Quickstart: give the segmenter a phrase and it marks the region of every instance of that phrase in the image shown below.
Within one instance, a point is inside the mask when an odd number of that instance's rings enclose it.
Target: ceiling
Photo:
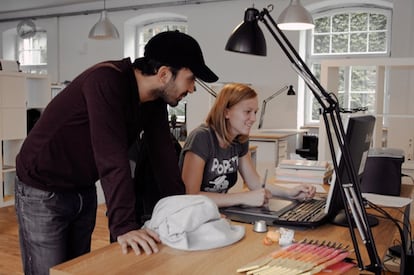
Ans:
[[[34,9],[45,8],[53,8],[82,3],[97,2],[96,0],[1,0],[0,13],[11,12],[15,12],[26,11]]]
[[[98,7],[102,8],[105,2],[107,7],[114,7],[131,6],[144,4],[165,3],[178,4],[176,5],[183,4],[197,3],[208,2],[214,2],[218,0],[1,0],[0,9],[0,20],[2,13],[12,13],[28,11],[39,9],[61,8],[65,6],[72,6],[78,4],[93,4]]]
[[[0,22],[19,20],[27,18],[37,18],[53,16],[65,14],[70,15],[96,13],[100,12],[105,4],[105,8],[110,11],[126,9],[136,9],[146,7],[156,7],[176,5],[197,4],[205,2],[212,2],[233,1],[231,0],[1,0],[0,9]]]

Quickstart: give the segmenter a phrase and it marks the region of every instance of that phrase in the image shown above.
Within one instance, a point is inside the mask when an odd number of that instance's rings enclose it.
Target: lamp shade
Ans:
[[[295,95],[296,94],[294,89],[293,86],[294,85],[289,85],[289,88],[287,92],[287,95]]]
[[[119,38],[119,34],[117,29],[116,28],[109,19],[106,10],[102,10],[99,21],[93,26],[89,33],[89,38],[94,39],[100,40],[111,39],[117,39]]]
[[[313,19],[310,13],[301,5],[300,0],[290,0],[290,4],[286,9],[282,11],[277,21],[278,27],[283,30],[302,30],[313,29],[314,27]]]
[[[264,56],[266,56],[266,43],[264,35],[262,31],[258,25],[258,19],[259,11],[254,8],[248,8],[245,12],[244,21],[235,28],[232,33],[226,44],[225,49],[229,51]]]

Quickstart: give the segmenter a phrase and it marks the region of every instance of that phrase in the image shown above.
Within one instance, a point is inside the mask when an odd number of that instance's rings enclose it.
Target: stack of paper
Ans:
[[[326,161],[304,160],[295,160],[281,160],[278,167],[276,169],[276,181],[298,182],[307,183],[321,184],[328,183],[332,175],[333,170],[330,164]]]

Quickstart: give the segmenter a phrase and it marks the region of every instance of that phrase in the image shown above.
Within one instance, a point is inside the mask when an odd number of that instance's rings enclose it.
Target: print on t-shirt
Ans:
[[[220,160],[216,158],[213,159],[209,173],[217,175],[214,179],[209,181],[208,186],[205,187],[205,191],[210,192],[221,192],[219,193],[227,192],[230,187],[230,182],[235,182],[237,178],[238,156],[233,156],[232,158],[223,160],[220,163]]]

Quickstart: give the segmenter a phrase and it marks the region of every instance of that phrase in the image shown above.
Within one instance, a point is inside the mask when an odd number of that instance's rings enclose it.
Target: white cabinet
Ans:
[[[51,95],[50,90],[50,84],[48,76],[43,76],[14,72],[0,72],[0,130],[1,152],[0,158],[1,162],[0,181],[0,207],[13,204],[14,202],[14,182],[16,173],[15,166],[15,158],[27,134],[27,109],[31,108],[42,109],[47,105],[50,100]]]
[[[291,153],[294,153],[298,143],[298,139],[302,138],[304,130],[280,129],[262,129],[251,133],[250,132],[249,141],[250,145],[257,146],[256,153],[257,170],[260,175],[264,175],[266,169],[267,169],[269,178],[274,177],[275,169],[278,165],[279,161],[284,159],[288,159]]]

